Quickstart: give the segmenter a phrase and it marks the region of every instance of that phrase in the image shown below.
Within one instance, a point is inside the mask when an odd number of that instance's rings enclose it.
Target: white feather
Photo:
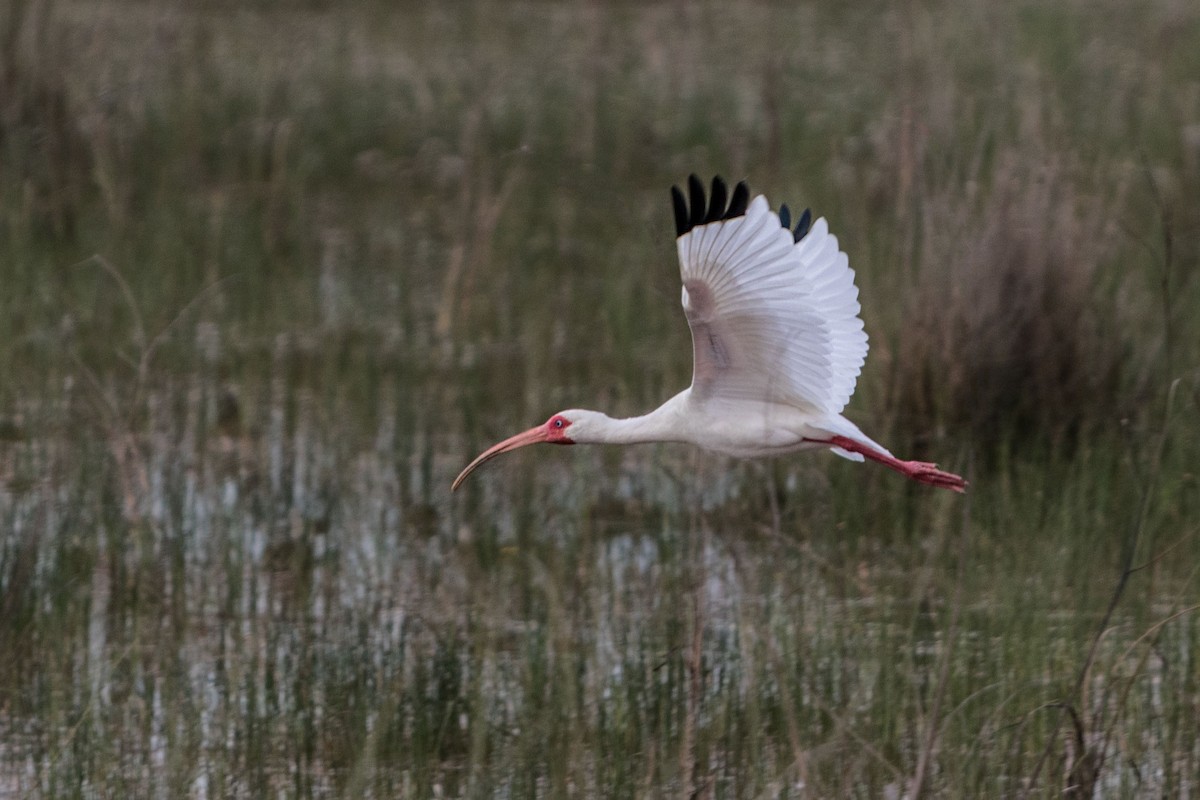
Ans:
[[[744,216],[697,226],[677,239],[683,284],[683,304],[692,330],[694,351],[693,395],[698,399],[721,398],[788,404],[822,415],[839,415],[853,392],[868,349],[852,269],[822,217],[798,244],[760,194],[751,202]]]

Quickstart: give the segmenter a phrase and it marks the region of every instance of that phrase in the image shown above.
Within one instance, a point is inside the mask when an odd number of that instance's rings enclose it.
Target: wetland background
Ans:
[[[1195,796],[1200,789],[1200,684],[1198,595],[1200,487],[1200,7],[1188,2],[632,3],[13,2],[0,13],[0,797],[636,797]],[[452,498],[450,480],[482,448],[567,406],[640,414],[685,386],[691,374],[666,189],[692,172],[749,180],[752,190],[828,217],[856,269],[872,351],[847,414],[892,450],[969,474],[966,499],[821,454],[745,463],[675,447],[543,449],[489,464]]]

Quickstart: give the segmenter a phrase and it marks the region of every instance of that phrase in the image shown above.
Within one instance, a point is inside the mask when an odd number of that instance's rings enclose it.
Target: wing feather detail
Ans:
[[[672,190],[677,230],[687,227],[677,240],[683,286],[682,301],[692,334],[694,353],[693,395],[699,400],[718,398],[786,403],[829,414],[840,414],[853,392],[868,349],[853,272],[824,218],[813,221],[807,211],[791,231],[760,194],[747,204],[745,183],[737,184],[728,210],[724,208],[728,195],[723,182],[716,178],[710,203],[705,201],[703,184],[693,176],[688,183],[687,209],[682,191]]]

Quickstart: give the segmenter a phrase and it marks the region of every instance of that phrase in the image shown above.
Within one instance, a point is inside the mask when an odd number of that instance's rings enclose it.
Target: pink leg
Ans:
[[[858,453],[871,460],[884,465],[916,481],[937,487],[944,488],[960,493],[965,493],[966,481],[960,476],[937,469],[936,464],[916,461],[902,461],[878,451],[866,445],[844,436],[834,436],[829,439],[829,444],[851,452]]]

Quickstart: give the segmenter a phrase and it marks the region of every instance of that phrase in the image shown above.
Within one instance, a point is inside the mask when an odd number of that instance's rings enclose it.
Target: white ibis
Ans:
[[[793,228],[787,206],[774,213],[763,195],[750,200],[746,183],[738,183],[730,198],[723,180],[715,177],[707,202],[702,182],[693,174],[688,181],[688,197],[672,186],[678,249],[683,286],[682,301],[693,342],[693,384],[645,416],[617,420],[597,411],[573,409],[554,414],[547,422],[496,444],[475,458],[452,483],[455,490],[481,464],[503,453],[532,444],[685,442],[742,458],[824,448],[853,461],[871,459],[924,484],[964,493],[967,481],[928,462],[899,460],[840,413],[852,394],[868,350],[853,271],[823,217],[813,222],[807,209]]]

